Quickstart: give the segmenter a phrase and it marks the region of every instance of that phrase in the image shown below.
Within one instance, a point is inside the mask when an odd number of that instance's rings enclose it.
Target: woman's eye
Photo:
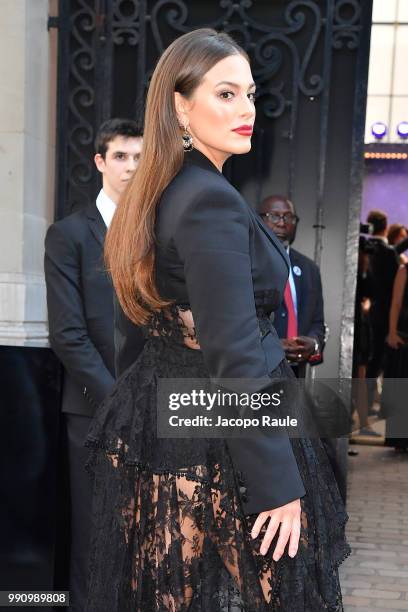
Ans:
[[[234,93],[230,91],[220,92],[220,97],[226,100],[230,100],[233,96],[234,98]],[[254,92],[252,92],[247,94],[249,99],[253,102],[255,102],[256,97],[256,93]]]
[[[222,92],[218,95],[224,99],[232,99],[230,98],[234,95],[233,92],[227,91],[223,92]]]

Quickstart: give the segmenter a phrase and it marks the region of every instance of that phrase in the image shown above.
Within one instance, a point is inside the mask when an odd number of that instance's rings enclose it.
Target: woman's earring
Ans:
[[[193,150],[194,146],[193,145],[193,138],[191,134],[189,133],[188,128],[187,126],[184,126],[184,132],[182,136],[182,139],[184,151],[188,152]]]

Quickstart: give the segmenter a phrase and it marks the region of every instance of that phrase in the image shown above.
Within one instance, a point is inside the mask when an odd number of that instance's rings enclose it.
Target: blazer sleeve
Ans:
[[[246,204],[238,195],[217,187],[208,189],[186,208],[175,233],[175,245],[183,262],[186,283],[197,335],[211,378],[259,379],[261,389],[269,375],[265,354],[262,347],[259,327],[256,315],[249,242],[250,220]],[[247,515],[281,506],[304,495],[304,489],[289,438],[283,435],[278,438],[228,439],[228,445],[235,469],[240,475],[246,492],[242,499]]]
[[[114,384],[114,379],[88,334],[82,299],[80,262],[78,250],[70,238],[55,224],[48,229],[45,241],[45,258],[44,262],[49,326],[49,340],[52,348],[62,363],[64,367],[82,388],[83,393],[90,403],[100,403],[110,391]]]
[[[115,293],[114,298],[114,334],[115,356],[115,372],[117,378],[135,362],[143,348],[145,340],[142,329],[129,320],[123,311]]]

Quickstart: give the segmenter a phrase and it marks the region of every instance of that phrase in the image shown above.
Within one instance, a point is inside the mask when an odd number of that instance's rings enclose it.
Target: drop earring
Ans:
[[[187,126],[184,126],[184,132],[182,136],[183,147],[185,152],[187,152],[192,151],[194,147],[193,144],[193,138],[191,134],[189,133],[188,128]]]

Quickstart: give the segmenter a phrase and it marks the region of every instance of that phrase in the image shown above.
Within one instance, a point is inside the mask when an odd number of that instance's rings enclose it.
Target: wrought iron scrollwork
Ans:
[[[113,4],[112,27],[112,31],[113,43],[117,45],[122,45],[125,43],[131,46],[134,46],[138,44],[140,40],[140,20],[141,16],[140,11],[140,0],[116,0]]]
[[[220,0],[219,7],[225,11],[216,19],[199,25],[225,30],[238,39],[253,61],[253,70],[258,86],[258,99],[263,98],[261,108],[267,118],[276,118],[287,109],[297,107],[297,98],[299,91],[306,96],[319,96],[324,86],[323,75],[314,72],[309,74],[310,65],[324,24],[324,18],[318,4],[312,0],[292,0],[285,9],[281,25],[269,24],[255,20],[249,12],[254,3],[250,0],[243,0],[236,2],[229,0]],[[162,52],[169,42],[164,40],[161,29],[164,24],[172,29],[175,37],[195,27],[189,20],[189,10],[186,2],[182,0],[160,0],[153,3],[149,20],[151,25],[153,38],[158,53]],[[279,70],[286,60],[292,64],[292,78],[283,83],[274,81],[279,78]],[[303,29],[308,30],[309,36],[307,46],[301,50],[297,47],[294,38]]]
[[[171,27],[176,34],[175,38],[193,28],[187,25],[188,13],[188,9],[185,2],[182,0],[158,0],[160,1],[154,2],[150,16],[150,22],[154,41],[159,55],[163,52],[166,46],[167,46],[160,31],[160,17],[163,16],[165,23]]]
[[[334,8],[333,43],[333,47],[336,49],[341,49],[347,41],[347,48],[354,51],[358,46],[361,27],[360,19],[361,15],[361,2],[358,0],[336,0]]]
[[[311,12],[314,18],[310,28],[310,39],[306,49],[303,51],[303,58],[300,64],[300,72],[298,82],[298,86],[302,93],[307,96],[318,96],[321,92],[324,85],[324,81],[322,76],[315,73],[307,77],[307,73],[324,23],[321,11],[316,4],[311,2],[299,1],[292,1],[288,6],[285,13],[285,17],[288,24],[291,28],[291,33],[297,32],[302,28],[307,27],[307,21],[305,13],[305,9]],[[303,8],[303,13],[300,9]]]
[[[86,202],[86,186],[91,180],[93,173],[93,163],[89,155],[85,154],[86,148],[92,141],[94,137],[94,130],[92,118],[92,113],[86,112],[94,107],[95,93],[93,86],[93,72],[95,68],[95,60],[92,39],[96,24],[94,11],[89,7],[89,3],[84,0],[77,0],[79,7],[71,16],[71,48],[73,49],[71,57],[69,81],[70,81],[68,104],[68,180],[73,189],[75,195],[71,194],[72,200],[72,205],[81,200],[82,193]]]
[[[282,121],[281,137],[288,142],[288,193],[292,192],[294,178],[293,143],[296,137],[299,108],[302,99],[317,101],[322,105],[323,125],[329,104],[322,94],[330,89],[331,69],[331,54],[345,47],[350,51],[358,47],[361,24],[361,0],[291,0],[283,5],[272,3],[264,13],[266,19],[260,18],[259,6],[251,0],[214,0],[211,7],[206,5],[207,20],[202,19],[204,3],[199,12],[195,12],[194,4],[184,0],[108,0],[59,0],[70,7],[70,31],[71,45],[69,99],[69,179],[76,188],[91,182],[93,170],[89,146],[94,136],[96,117],[100,120],[115,103],[103,106],[95,96],[94,72],[99,23],[103,24],[103,46],[99,47],[98,62],[105,60],[108,68],[102,75],[110,79],[107,89],[115,97],[115,72],[120,68],[115,63],[115,49],[125,52],[127,48],[136,50],[129,65],[129,75],[133,75],[136,98],[132,108],[142,107],[149,80],[157,59],[170,42],[183,33],[198,27],[210,27],[228,32],[237,39],[250,56],[254,77],[257,83],[257,115],[265,121]]]

